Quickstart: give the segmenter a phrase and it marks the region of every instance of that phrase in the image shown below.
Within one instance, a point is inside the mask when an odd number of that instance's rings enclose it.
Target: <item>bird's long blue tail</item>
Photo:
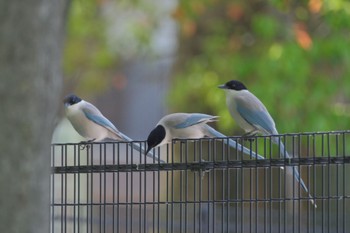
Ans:
[[[251,150],[245,147],[239,143],[231,139],[228,140],[228,145],[240,151],[244,151],[242,152],[256,159],[260,159],[261,160],[265,159],[264,157],[258,154],[257,154]],[[218,138],[228,137],[223,134],[217,131],[213,128],[207,125],[206,126],[206,127],[209,133],[214,137],[220,137]],[[227,143],[227,140],[222,141],[225,143]]]
[[[317,208],[317,206],[315,202],[313,197],[310,194],[308,189],[303,180],[300,176],[297,166],[293,166],[293,171],[295,179],[299,182],[301,186],[308,195],[309,197],[310,202],[314,205],[315,208]],[[291,158],[291,157],[285,149],[285,147],[282,141],[278,138],[273,138],[272,141],[278,145],[279,144],[280,149],[280,153],[282,157],[287,158]]]
[[[145,147],[142,147],[140,143],[131,143],[131,147],[136,150],[144,154],[147,151],[143,148]],[[146,156],[152,159],[155,159],[161,163],[165,163],[165,161],[159,158],[150,151]],[[125,141],[132,142],[133,140],[127,136],[123,134],[122,135]]]

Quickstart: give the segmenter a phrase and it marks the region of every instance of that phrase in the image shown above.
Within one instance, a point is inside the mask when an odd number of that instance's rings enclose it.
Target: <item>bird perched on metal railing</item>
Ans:
[[[88,102],[83,100],[74,94],[70,94],[64,98],[65,113],[68,119],[71,123],[75,130],[83,137],[88,140],[84,143],[89,142],[97,141],[96,142],[108,139],[125,142],[130,142],[133,140],[122,133],[115,127],[113,123],[106,118],[95,106]],[[143,147],[137,143],[132,143],[132,147],[137,150],[144,152]],[[149,157],[159,159],[151,154],[150,154]]]
[[[166,144],[170,143],[174,139],[197,139],[207,137],[211,138],[216,137],[222,137],[220,138],[227,137],[213,128],[206,124],[215,121],[218,119],[218,116],[214,116],[205,114],[197,113],[174,113],[165,116],[159,121],[154,129],[150,133],[147,139],[147,145],[148,147],[146,153],[148,153],[152,148],[160,146]],[[246,154],[258,159],[265,159],[265,158],[236,142],[235,140],[229,139],[228,142],[229,146],[234,148],[238,150],[238,151],[242,151]],[[222,142],[227,143],[227,141],[225,140]]]
[[[230,113],[232,117],[237,123],[246,133],[244,136],[253,136],[257,134],[268,135],[277,135],[278,132],[275,126],[275,123],[264,105],[255,95],[250,92],[242,82],[235,80],[231,80],[224,84],[219,86],[219,88],[224,89],[226,93],[226,103]],[[297,167],[293,167],[294,169],[294,175],[297,180],[301,185],[305,192],[309,194],[310,200],[313,205],[317,207],[304,182],[301,178]],[[272,142],[280,146],[280,154],[284,157],[291,158],[287,151],[286,151],[283,143],[279,137],[271,137]]]

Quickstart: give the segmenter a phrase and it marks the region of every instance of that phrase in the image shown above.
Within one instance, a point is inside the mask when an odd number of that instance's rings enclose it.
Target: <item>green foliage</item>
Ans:
[[[272,39],[276,36],[278,24],[275,19],[271,17],[268,15],[262,15],[264,14],[258,15],[259,14],[252,16],[252,29],[255,33],[258,38],[264,39],[268,39],[268,40]]]
[[[348,129],[350,125],[350,90],[349,86],[350,82],[350,14],[349,5],[344,1],[334,1],[322,5],[322,1],[313,1],[316,5],[311,6],[308,1],[294,2],[292,7],[288,1],[267,1],[263,2],[245,1],[235,1],[234,5],[229,0],[201,2],[201,12],[187,1],[181,1],[176,12],[182,12],[175,15],[180,25],[180,59],[177,66],[169,99],[173,111],[202,112],[220,115],[219,129],[229,135],[243,133],[231,118],[226,108],[224,92],[216,87],[232,79],[241,80],[265,104],[273,118],[280,133]],[[189,20],[193,26],[192,34],[187,31]]]
[[[65,82],[79,84],[75,91],[78,93],[83,94],[100,92],[106,89],[109,82],[109,72],[111,72],[117,60],[115,55],[110,52],[105,37],[105,22],[101,14],[101,10],[98,1],[92,0],[81,1],[72,1],[68,26],[66,45],[64,53],[64,66]]]
[[[64,55],[64,72],[66,85],[80,95],[94,95],[104,91],[112,84],[118,83],[119,65],[126,61],[155,53],[152,46],[152,36],[164,17],[169,17],[168,12],[165,16],[165,10],[160,6],[147,0],[124,0],[116,1],[74,0],[70,10],[68,25],[68,30]]]

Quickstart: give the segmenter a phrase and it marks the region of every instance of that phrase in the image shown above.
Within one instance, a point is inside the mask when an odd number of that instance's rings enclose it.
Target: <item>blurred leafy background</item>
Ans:
[[[174,78],[175,87],[171,92],[170,104],[178,111],[193,111],[193,102],[197,103],[196,110],[220,115],[219,128],[229,134],[234,125],[224,104],[224,93],[215,88],[217,84],[223,83],[231,79],[242,80],[247,86],[266,106],[273,117],[280,132],[292,132],[348,129],[350,125],[349,117],[350,77],[350,33],[350,2],[313,0],[307,1],[220,1],[182,0],[174,14],[181,27],[180,49],[178,63]],[[190,103],[187,99],[193,99]]]
[[[229,135],[237,135],[243,133],[229,115],[225,103],[225,94],[217,86],[232,79],[241,80],[266,106],[273,118],[280,133],[350,129],[350,2],[345,0],[304,0],[300,1],[282,0],[265,1],[261,0],[186,0],[172,1],[174,5],[171,11],[162,11],[152,5],[150,0],[119,1],[107,0],[72,1],[65,53],[64,66],[66,90],[74,90],[78,95],[99,96],[112,84],[117,87],[123,87],[123,80],[120,75],[120,67],[136,57],[148,56],[159,59],[167,59],[158,56],[152,44],[152,36],[156,27],[164,17],[171,17],[177,24],[177,47],[174,56],[175,60],[171,74],[167,102],[169,112],[201,112],[220,116],[218,129]],[[132,17],[123,18],[126,14]]]

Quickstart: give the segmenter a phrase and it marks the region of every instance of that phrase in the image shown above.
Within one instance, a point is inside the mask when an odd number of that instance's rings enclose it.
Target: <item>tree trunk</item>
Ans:
[[[0,232],[26,232],[45,233],[49,232],[49,185],[50,163],[50,144],[55,118],[58,108],[62,83],[61,70],[61,58],[66,16],[69,0],[0,0],[0,106],[1,110],[0,121],[0,146],[1,150],[0,165]]]

